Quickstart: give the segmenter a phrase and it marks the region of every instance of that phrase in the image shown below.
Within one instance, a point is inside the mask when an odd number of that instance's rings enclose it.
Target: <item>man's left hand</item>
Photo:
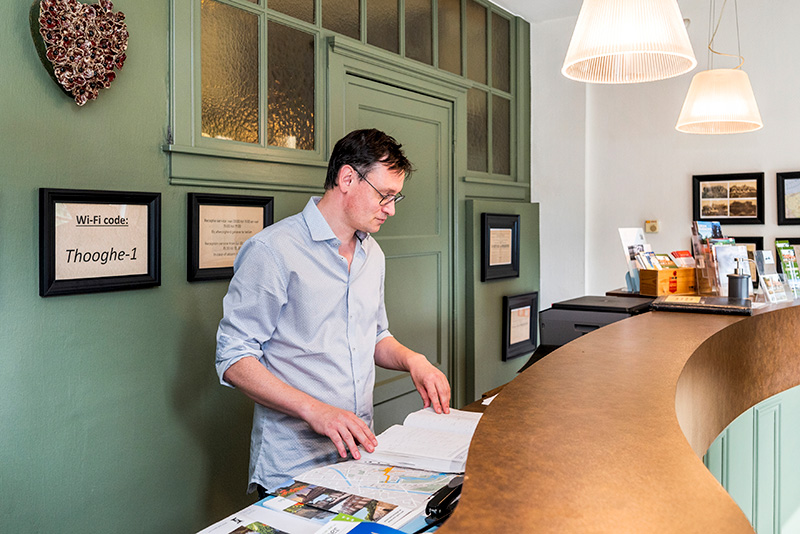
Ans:
[[[442,372],[429,362],[424,355],[411,350],[401,344],[392,336],[383,338],[376,346],[375,355],[376,364],[385,368],[406,371],[410,373],[414,384],[422,399],[425,408],[432,407],[436,413],[450,413],[451,389],[447,378]]]
[[[418,355],[422,357],[410,362],[409,369],[412,379],[423,401],[425,408],[432,407],[436,413],[449,413],[450,409],[449,406],[451,394],[449,382],[444,374],[427,360],[423,355]]]

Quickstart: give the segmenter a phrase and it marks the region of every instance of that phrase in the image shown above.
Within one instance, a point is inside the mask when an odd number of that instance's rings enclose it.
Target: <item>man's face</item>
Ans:
[[[376,164],[361,173],[365,180],[359,177],[358,173],[354,173],[355,182],[352,191],[352,200],[348,206],[348,214],[352,225],[358,230],[374,234],[388,218],[395,214],[395,202],[390,200],[381,206],[382,196],[392,197],[401,191],[405,180],[405,174],[401,171],[394,171],[381,164]]]

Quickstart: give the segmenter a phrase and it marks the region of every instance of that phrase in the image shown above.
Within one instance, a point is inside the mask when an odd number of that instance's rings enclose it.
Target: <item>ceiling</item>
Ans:
[[[577,17],[583,0],[492,0],[492,2],[512,13],[520,16],[529,22],[538,22],[546,20],[568,17]]]

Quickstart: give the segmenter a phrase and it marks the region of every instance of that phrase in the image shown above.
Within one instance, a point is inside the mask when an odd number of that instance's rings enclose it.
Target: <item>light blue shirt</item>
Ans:
[[[374,356],[376,343],[390,335],[384,304],[385,257],[378,244],[367,234],[358,231],[356,249],[348,272],[347,260],[337,252],[341,243],[317,208],[318,197],[312,197],[302,212],[271,225],[245,242],[234,261],[234,274],[223,302],[224,314],[217,332],[216,369],[222,384],[232,386],[223,379],[224,372],[241,358],[253,356],[280,380],[328,404],[353,412],[371,427],[373,414]],[[268,489],[312,467],[337,462],[338,454],[330,439],[314,432],[306,422],[256,404],[252,429],[248,491],[254,491],[256,483]]]

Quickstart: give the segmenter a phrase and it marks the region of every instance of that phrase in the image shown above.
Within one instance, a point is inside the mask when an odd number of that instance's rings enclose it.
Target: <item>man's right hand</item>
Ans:
[[[378,443],[376,437],[365,422],[351,412],[318,401],[310,406],[308,412],[301,415],[316,433],[328,437],[336,447],[340,457],[346,458],[349,450],[354,459],[358,460],[361,456],[358,445],[362,445],[367,452],[373,452]]]

